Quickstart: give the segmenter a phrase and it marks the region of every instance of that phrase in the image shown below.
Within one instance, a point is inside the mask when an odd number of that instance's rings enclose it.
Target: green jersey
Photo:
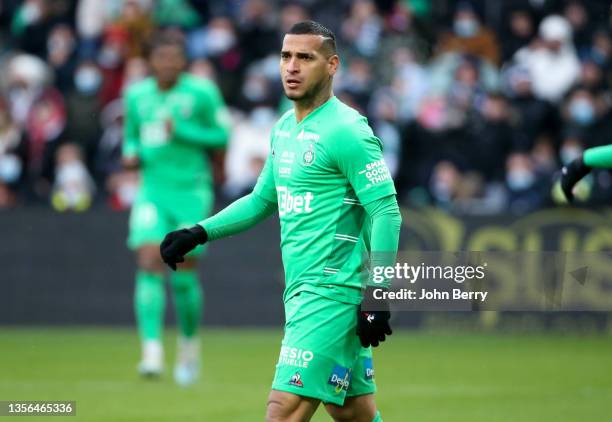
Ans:
[[[358,304],[361,300],[361,271],[366,271],[363,260],[364,254],[369,249],[370,225],[363,207],[373,201],[395,194],[394,184],[382,156],[381,143],[367,124],[367,119],[334,96],[298,123],[293,110],[287,111],[273,129],[271,137],[271,151],[253,192],[269,201],[277,203],[281,226],[281,247],[286,280],[285,301],[301,291],[308,291],[328,298]]]
[[[229,116],[219,92],[213,83],[187,74],[182,74],[175,85],[170,90],[160,91],[155,78],[149,78],[130,87],[125,95],[125,115],[123,156],[128,157],[137,156],[140,160],[143,189],[182,190],[209,188],[212,183],[212,178],[209,160],[204,150],[208,148],[218,148],[226,146],[229,130]]]

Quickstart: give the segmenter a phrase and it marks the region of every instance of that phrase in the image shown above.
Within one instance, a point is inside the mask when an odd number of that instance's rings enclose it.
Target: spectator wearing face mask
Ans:
[[[562,115],[564,127],[568,130],[572,130],[581,134],[586,143],[585,147],[590,147],[608,144],[612,136],[612,126],[607,118],[610,112],[609,106],[600,95],[599,97],[592,91],[583,86],[576,86],[567,97],[562,107]]]
[[[102,104],[105,105],[114,100],[120,97],[123,81],[125,62],[128,54],[127,47],[129,35],[123,27],[116,25],[111,25],[106,28],[102,44],[98,52],[97,59],[97,63],[102,72],[103,78],[103,82],[100,93]]]
[[[370,62],[360,57],[354,57],[348,65],[346,70],[342,75],[337,84],[337,90],[345,95],[349,95],[352,99],[352,103],[356,105],[358,109],[364,111],[367,109],[374,86],[374,80],[371,67]]]
[[[508,158],[506,162],[506,186],[508,193],[508,209],[511,213],[521,215],[534,211],[543,207],[549,203],[548,194],[550,191],[550,182],[546,179],[538,176],[534,163],[529,155],[525,153],[512,153]]]
[[[533,14],[529,8],[517,8],[509,11],[502,45],[503,55],[503,61],[505,62],[511,59],[514,54],[521,48],[529,44],[535,35],[535,24]]]
[[[341,42],[351,51],[355,54],[370,58],[375,56],[378,50],[383,29],[383,21],[377,9],[375,2],[371,0],[357,0],[352,4],[348,18],[343,23],[341,31]]]
[[[587,49],[586,54],[599,66],[607,73],[609,74],[612,67],[612,38],[608,29],[609,28],[601,27],[595,31],[590,45]],[[606,78],[609,80],[610,77]]]
[[[454,16],[452,32],[448,32],[443,34],[439,42],[437,50],[439,54],[450,52],[462,53],[478,57],[498,66],[500,58],[500,49],[495,35],[493,31],[482,24],[472,5],[466,2],[459,2]]]
[[[484,100],[477,119],[471,125],[469,130],[470,136],[470,151],[471,169],[480,172],[486,181],[501,181],[504,177],[504,172],[499,163],[504,162],[512,149],[512,136],[514,128],[511,122],[509,105],[507,99],[499,93],[490,93]]]
[[[63,92],[68,91],[72,86],[72,80],[77,61],[76,46],[76,41],[72,30],[67,24],[60,24],[53,27],[48,39],[47,46],[47,55],[46,60],[53,70],[54,74],[54,84],[57,89]]]
[[[247,65],[276,51],[277,45],[277,30],[271,3],[264,0],[246,0],[240,8],[239,15],[237,19],[238,31],[238,42],[244,57],[244,63]]]
[[[15,38],[20,49],[27,53],[41,57],[45,57],[48,36],[54,24],[54,17],[51,12],[48,0],[25,0],[17,10],[13,17],[11,24],[11,33]]]
[[[514,149],[525,151],[532,149],[537,138],[544,134],[556,136],[560,125],[556,109],[548,102],[539,98],[534,95],[531,76],[528,70],[522,66],[513,66],[507,68],[503,75],[503,79],[506,93],[509,98],[512,109],[512,114],[516,124],[512,133]]]
[[[239,115],[234,125],[225,160],[225,173],[226,179],[222,189],[228,198],[236,198],[244,194],[253,187],[269,153],[269,137],[277,115],[272,108],[264,106],[257,106],[246,115]]]
[[[514,58],[517,63],[525,67],[530,75],[533,91],[536,97],[555,103],[558,103],[578,79],[580,72],[580,64],[572,42],[572,28],[565,18],[556,15],[552,15],[545,18],[540,24],[538,37],[528,46],[521,49],[515,54]]]
[[[138,190],[139,178],[137,170],[124,169],[121,160],[121,152],[123,140],[123,130],[124,112],[122,100],[116,100],[107,105],[100,114],[100,122],[103,132],[97,147],[94,166],[96,178],[99,186],[104,186],[108,204],[114,210],[128,210],[132,205]]]
[[[49,184],[53,177],[53,159],[56,148],[63,135],[66,125],[66,113],[64,101],[61,93],[51,85],[51,70],[43,61],[34,56],[22,54],[10,59],[7,67],[3,73],[7,79],[8,101],[13,121],[23,130],[27,153],[27,173],[34,195],[45,198],[48,193]]]
[[[571,25],[572,29],[572,40],[577,51],[580,51],[588,47],[593,33],[593,28],[589,13],[582,1],[571,0],[567,2],[563,11],[563,15]]]
[[[68,118],[66,131],[64,138],[80,147],[86,163],[90,165],[93,161],[97,143],[101,135],[101,129],[99,121],[99,116],[101,111],[100,90],[102,83],[102,73],[94,61],[82,61],[78,66],[74,74],[73,87],[65,96],[67,113]]]
[[[83,160],[82,154],[79,147],[74,144],[68,143],[61,146],[57,151],[54,183],[52,191],[51,200],[53,208],[60,212],[67,211],[83,211],[89,208],[92,203],[95,187]]]
[[[231,100],[239,97],[242,82],[245,76],[247,49],[240,41],[235,23],[228,17],[216,17],[210,21],[200,35],[189,38],[187,45],[188,52],[191,57],[197,59],[207,59],[213,64],[217,77],[217,82],[225,98]]]
[[[12,119],[8,105],[5,99],[0,96],[0,209],[7,208],[15,205],[19,188],[23,178],[23,174],[25,155],[25,145],[22,141],[22,134],[18,127]]]

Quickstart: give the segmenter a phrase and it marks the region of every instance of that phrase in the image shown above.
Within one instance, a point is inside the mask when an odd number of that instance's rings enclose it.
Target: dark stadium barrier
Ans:
[[[81,214],[58,214],[42,208],[25,208],[0,214],[0,231],[2,238],[0,245],[0,324],[128,324],[134,321],[132,307],[135,266],[134,257],[125,244],[128,215],[97,208]],[[271,218],[247,234],[217,241],[199,267],[205,294],[205,322],[214,325],[281,325],[283,320],[282,298],[283,275],[280,257],[278,220]],[[169,295],[167,315],[169,320],[173,320],[172,301]]]
[[[133,324],[132,300],[133,280],[135,269],[134,257],[125,245],[127,230],[127,213],[116,213],[100,207],[81,214],[57,214],[45,208],[30,207],[0,213],[0,287],[0,324]],[[417,210],[403,209],[402,250],[453,251],[458,250],[612,251],[612,210],[551,209],[524,216],[457,217],[434,209]],[[281,326],[283,319],[282,303],[283,275],[280,257],[278,220],[272,217],[248,233],[215,242],[199,267],[205,290],[205,323],[211,325],[236,325]],[[416,326],[423,322],[423,313],[403,312],[396,317],[396,324]],[[170,298],[167,314],[168,320],[173,320]]]

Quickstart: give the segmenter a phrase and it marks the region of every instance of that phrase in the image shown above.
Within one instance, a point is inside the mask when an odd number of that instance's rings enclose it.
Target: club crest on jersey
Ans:
[[[337,365],[336,364],[328,380],[328,384],[335,386],[334,392],[338,394],[343,390],[347,392],[349,387],[351,376],[351,369]]]
[[[301,379],[301,376],[299,372],[296,372],[291,378],[289,382],[289,384],[294,386],[303,388],[303,383]]]
[[[313,148],[311,144],[311,149],[307,150],[303,155],[303,163],[305,166],[309,166],[314,162],[315,158],[315,153]]]

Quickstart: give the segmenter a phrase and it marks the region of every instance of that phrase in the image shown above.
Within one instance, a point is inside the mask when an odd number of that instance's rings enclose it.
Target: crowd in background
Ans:
[[[137,175],[120,168],[123,110],[121,98],[126,88],[150,75],[146,57],[147,43],[159,28],[183,33],[190,62],[188,72],[217,82],[233,115],[232,135],[224,160],[224,176],[218,178],[220,193],[229,200],[251,189],[268,152],[270,131],[279,115],[291,105],[282,93],[278,71],[279,51],[283,35],[298,20],[317,19],[335,32],[343,66],[335,79],[334,94],[366,115],[383,144],[386,161],[395,180],[401,202],[410,206],[432,205],[461,213],[488,214],[507,212],[521,214],[563,202],[554,177],[560,166],[578,156],[584,148],[612,143],[611,94],[612,41],[608,4],[602,1],[524,0],[491,1],[411,0],[271,1],[257,0],[0,0],[0,209],[44,202],[59,210],[84,210],[99,201],[116,209],[128,208],[137,186]],[[577,198],[587,205],[607,203],[612,199],[612,178],[606,170],[592,174],[578,187]]]

